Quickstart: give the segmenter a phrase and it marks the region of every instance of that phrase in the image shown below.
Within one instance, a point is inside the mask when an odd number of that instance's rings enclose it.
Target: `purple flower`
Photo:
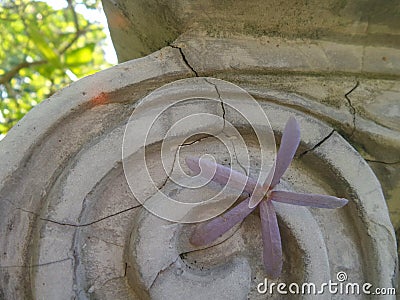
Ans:
[[[308,194],[274,190],[275,186],[279,183],[282,176],[292,161],[300,142],[300,129],[299,125],[294,117],[290,117],[286,125],[282,136],[281,143],[275,162],[275,168],[271,169],[266,181],[263,185],[259,185],[255,180],[227,167],[202,159],[190,157],[186,157],[186,162],[189,168],[198,175],[203,170],[202,174],[213,172],[212,180],[222,185],[226,185],[229,179],[232,188],[238,188],[244,186],[243,191],[249,193],[250,197],[243,201],[233,208],[221,215],[198,225],[191,236],[190,241],[193,245],[202,246],[210,244],[240,222],[259,206],[262,229],[263,249],[263,260],[267,276],[272,278],[276,278],[280,276],[282,269],[282,252],[281,239],[273,201],[297,205],[324,208],[338,208],[347,204],[348,200],[343,198],[339,198],[332,196],[316,194]]]

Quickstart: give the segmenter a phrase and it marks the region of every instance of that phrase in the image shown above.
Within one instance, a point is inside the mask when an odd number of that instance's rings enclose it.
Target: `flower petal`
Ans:
[[[278,151],[275,163],[262,187],[259,188],[257,187],[250,199],[249,207],[252,208],[258,205],[263,198],[259,196],[267,193],[268,190],[278,184],[282,176],[286,170],[289,166],[295,154],[297,149],[300,142],[300,128],[295,118],[291,116],[287,122],[284,130],[282,136],[280,147]]]
[[[274,207],[272,202],[267,200],[260,201],[260,215],[262,228],[263,250],[263,259],[265,268],[268,276],[272,278],[277,278],[281,275],[283,261],[282,260],[282,249],[281,240],[277,218]]]
[[[287,122],[282,136],[280,147],[278,151],[276,160],[275,165],[274,174],[270,186],[273,187],[278,184],[282,176],[286,170],[289,166],[295,154],[297,149],[300,142],[300,128],[295,118],[291,116]]]
[[[248,208],[248,199],[243,201],[233,208],[221,215],[198,225],[190,238],[191,243],[196,246],[202,246],[210,244],[229,230],[234,226],[239,223],[243,221],[245,217],[249,215],[254,209]]]
[[[220,184],[224,186],[229,182],[229,187],[238,190],[242,192],[252,193],[256,185],[257,184],[255,180],[239,172],[232,169],[205,159],[200,160],[199,158],[189,156],[185,158],[186,163],[191,170],[197,175],[201,172],[201,167],[207,176],[211,171],[213,176],[211,180]]]
[[[271,194],[270,199],[274,201],[291,204],[304,206],[308,206],[320,208],[338,208],[342,207],[348,203],[348,200],[343,198],[338,198],[333,196],[317,194],[307,194],[290,192],[282,191],[273,191]]]
[[[254,188],[253,192],[250,197],[249,203],[249,207],[250,209],[255,207],[263,200],[265,196],[268,191],[269,186],[262,186],[256,185],[255,190]]]

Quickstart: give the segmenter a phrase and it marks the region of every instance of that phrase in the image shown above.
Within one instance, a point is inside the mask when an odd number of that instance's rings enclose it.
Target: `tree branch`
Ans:
[[[4,82],[5,89],[6,87],[6,91],[8,95],[8,96],[14,98],[16,101],[15,102],[18,110],[20,110],[20,106],[17,100],[17,97],[15,92],[11,86],[10,82],[6,82],[5,84]]]
[[[82,30],[80,29],[78,17],[73,5],[73,1],[71,0],[67,0],[68,4],[68,7],[71,11],[73,15],[74,23],[76,31],[74,38],[66,45],[59,51],[59,55],[63,55],[69,48],[73,46],[77,39],[88,31],[87,29]],[[14,67],[4,75],[0,78],[0,84],[5,84],[11,80],[21,69],[37,65],[41,65],[47,63],[47,61],[45,60],[39,60],[41,61],[31,62],[23,61]],[[25,27],[27,27],[28,26],[24,23]]]
[[[11,80],[21,69],[37,65],[41,65],[47,63],[47,61],[45,60],[39,60],[41,61],[31,62],[23,61],[15,66],[9,71],[3,75],[0,79],[0,84],[5,84]]]
[[[78,17],[75,10],[73,5],[72,0],[67,0],[69,9],[70,9],[73,15],[74,22],[77,34],[80,32],[80,28],[79,24]]]
[[[61,55],[65,53],[77,40],[80,36],[86,33],[85,30],[82,30],[80,29],[78,17],[74,7],[73,4],[72,0],[67,0],[68,4],[68,7],[71,11],[73,15],[73,17],[75,28],[75,35],[73,39],[64,47],[60,50],[59,54]]]

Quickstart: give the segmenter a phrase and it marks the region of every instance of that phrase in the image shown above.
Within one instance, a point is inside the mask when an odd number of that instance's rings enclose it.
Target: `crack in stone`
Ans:
[[[111,278],[106,280],[105,282],[101,283],[101,286],[104,286],[110,282],[114,280],[122,279],[127,275],[122,275],[124,276],[119,276]]]
[[[352,115],[352,124],[353,122],[352,130],[350,136],[350,137],[353,136],[354,133],[356,129],[356,110],[351,101],[349,97],[348,97],[359,85],[359,81],[357,81],[354,87],[345,94],[344,96],[348,103],[350,110],[350,111]]]
[[[172,165],[170,172],[167,173],[167,177],[166,178],[158,188],[158,190],[160,190],[165,187],[165,186],[169,180],[173,172],[177,157],[178,151],[179,153],[180,148],[187,146],[192,145],[201,141],[208,138],[213,137],[211,136],[204,136],[206,137],[201,137],[192,141],[187,143],[183,143],[178,145],[174,155],[174,157]],[[151,198],[151,196],[143,202],[144,203],[149,199]]]
[[[123,248],[124,246],[119,244],[108,241],[103,239],[99,237],[94,235],[91,235],[87,238],[91,239],[93,238],[103,242],[107,244],[113,245],[119,247]]]
[[[173,172],[175,163],[176,161],[177,154],[180,148],[179,144],[175,152],[174,157],[171,168],[169,174],[168,172],[165,180],[164,180],[160,186],[161,187],[157,187],[158,191],[159,191],[164,188],[171,176]],[[153,196],[151,196],[143,202],[143,204],[149,199]]]
[[[150,290],[154,284],[157,279],[159,275],[167,269],[177,261],[179,257],[179,255],[177,252],[176,256],[171,263],[164,267],[159,270],[149,286],[150,287],[146,290],[150,291]],[[170,236],[169,245],[174,244],[177,238],[177,233],[178,235],[179,231],[174,231],[171,237]]]
[[[95,224],[104,220],[118,215],[129,211],[142,205],[140,204],[134,206],[117,212],[107,216],[101,218],[91,222],[82,224],[77,224],[62,222],[50,219],[42,218],[41,217],[39,218],[40,220],[49,222],[64,226],[79,227],[84,227],[89,226]]]
[[[195,253],[195,252],[213,248],[225,242],[232,236],[241,228],[241,224],[239,224],[235,230],[225,239],[215,244],[199,249],[191,250],[186,252],[182,252],[178,254],[176,258],[169,264],[165,267],[159,270],[156,275],[154,279],[147,290],[150,291],[159,276],[160,275],[178,261],[179,257],[187,268],[190,268],[190,266],[186,264],[184,260],[184,256],[191,253]]]
[[[332,136],[335,131],[335,129],[333,129],[329,134],[317,143],[311,148],[306,150],[300,154],[299,155],[298,157],[301,158],[308,153],[312,151],[313,151],[319,147],[327,140]]]
[[[179,257],[185,256],[189,254],[208,249],[211,249],[224,243],[231,237],[237,233],[240,230],[241,226],[241,225],[244,221],[244,220],[239,223],[241,224],[236,225],[237,227],[227,238],[215,244],[210,245],[203,248],[191,250],[186,252],[183,252],[179,254]],[[225,233],[219,237],[219,238],[225,235],[226,233]]]
[[[183,143],[178,145],[176,150],[174,154],[174,158],[172,164],[172,166],[165,179],[159,187],[157,187],[158,191],[159,191],[165,187],[169,180],[174,170],[174,168],[176,161],[178,152],[180,149],[181,148],[187,146],[192,145],[205,139],[213,137],[214,136],[203,136],[205,137],[201,137],[193,141],[187,143]],[[143,205],[153,196],[149,196],[148,198],[143,201],[142,205]],[[223,128],[221,131],[222,132]]]
[[[27,213],[32,214],[40,219],[40,220],[52,223],[63,226],[78,227],[84,227],[89,226],[102,221],[109,218],[113,217],[131,210],[140,206],[142,205],[140,204],[139,204],[117,212],[88,223],[80,224],[69,223],[40,217],[41,216],[37,213],[21,208],[16,206],[11,202],[7,200],[5,200],[15,206],[15,209],[20,210]]]
[[[168,175],[164,181],[158,189],[159,190],[161,190],[167,183],[170,178],[171,174],[173,173],[174,167],[176,160],[177,154],[181,147],[192,145],[203,140],[214,136],[207,135],[209,136],[202,137],[190,142],[186,143],[179,144],[175,152],[174,157],[173,163],[170,172],[166,174]],[[217,86],[217,85],[207,80],[207,78],[203,78],[206,82],[214,87],[218,96],[218,98],[220,102],[222,111],[223,125],[222,129],[217,133],[216,132],[216,136],[224,132],[226,124],[225,114],[226,115],[225,105]],[[182,55],[182,57],[185,62],[188,66],[196,75],[197,78],[198,76],[197,72],[193,69],[187,61],[183,53],[181,48],[176,46],[170,45],[173,48],[179,49]],[[239,160],[238,163],[240,164]],[[247,174],[246,170],[245,173]],[[244,170],[243,166],[242,167]]]
[[[245,168],[239,160],[236,150],[235,145],[233,141],[231,141],[232,146],[236,160],[238,164],[242,169],[248,178],[249,175],[246,168]]]
[[[207,136],[201,137],[190,142],[180,144],[179,146],[178,144],[178,148],[184,147],[187,146],[192,145],[201,141],[208,138],[212,137],[214,136],[208,135]]]
[[[156,281],[159,276],[160,275],[166,270],[172,266],[172,265],[176,263],[180,256],[181,255],[177,255],[177,257],[169,264],[163,268],[159,270],[151,283],[147,290],[148,291],[150,291]]]
[[[183,143],[178,145],[176,150],[174,154],[174,158],[172,164],[170,172],[167,173],[167,177],[166,178],[160,186],[159,188],[158,186],[158,190],[160,190],[165,187],[173,172],[177,157],[178,151],[179,153],[180,148],[187,146],[192,145],[204,139],[209,138],[209,136],[205,136],[207,137],[202,137],[195,140],[187,143]],[[146,199],[145,202],[147,201]],[[151,198],[150,196],[149,198]]]
[[[188,68],[193,72],[196,77],[200,77],[199,76],[196,70],[191,66],[186,57],[181,47],[180,47],[170,44],[169,46],[175,49],[178,49],[182,58],[183,61]]]
[[[17,206],[9,200],[8,199],[4,199],[5,201],[9,203],[13,206],[14,206],[16,210],[20,210],[27,213],[35,215],[36,217],[40,217],[39,214],[36,213],[23,208]]]
[[[6,269],[7,268],[32,268],[46,266],[54,264],[63,262],[68,260],[72,260],[72,258],[70,257],[59,260],[48,262],[40,264],[32,265],[14,265],[4,266],[0,266],[0,270],[2,268]]]
[[[226,125],[226,121],[225,117],[226,115],[225,104],[223,100],[216,84],[212,82],[211,82],[206,78],[203,79],[209,84],[213,86],[214,86],[215,89],[218,96],[218,98],[220,101],[222,112],[223,123],[223,127],[220,133],[224,131]]]
[[[365,159],[365,161],[373,163],[377,163],[389,165],[399,164],[400,163],[400,159],[399,161],[395,161],[389,162],[379,160]]]
[[[118,276],[110,278],[106,280],[102,283],[101,284],[100,286],[104,286],[109,282],[113,280],[116,280],[125,278],[127,275],[128,262],[127,264],[125,261],[124,268],[124,274],[122,276]],[[96,277],[96,279],[95,282],[97,279]],[[93,285],[95,285],[94,283]]]
[[[95,289],[96,286],[100,286],[100,289],[110,282],[111,281],[125,278],[126,277],[126,273],[127,263],[125,263],[125,272],[123,276],[118,276],[107,279],[104,282],[98,283],[98,280],[99,276],[97,276],[92,285],[85,291],[81,290],[80,293],[82,292],[91,294],[95,291],[96,287]],[[94,289],[91,291],[89,290]],[[85,297],[84,299],[86,299]]]

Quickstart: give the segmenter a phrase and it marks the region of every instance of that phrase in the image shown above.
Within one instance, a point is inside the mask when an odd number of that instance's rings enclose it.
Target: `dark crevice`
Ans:
[[[359,81],[357,81],[354,87],[345,94],[344,96],[348,103],[350,110],[350,111],[352,115],[352,130],[350,134],[350,138],[353,135],[356,129],[356,110],[351,101],[349,97],[348,97],[359,85]]]
[[[373,163],[377,163],[389,165],[400,164],[400,160],[398,161],[388,162],[379,160],[365,159],[365,161]]]
[[[225,104],[223,100],[216,84],[212,82],[211,82],[206,78],[203,79],[209,84],[213,86],[214,86],[216,92],[218,96],[218,98],[220,102],[222,111],[223,125],[223,129],[220,131],[222,132],[224,131],[226,123],[226,118],[225,120],[226,113]]]
[[[23,212],[31,214],[37,217],[39,220],[55,224],[62,226],[67,226],[79,228],[80,227],[86,227],[92,225],[110,218],[132,210],[136,208],[141,206],[143,204],[139,204],[106,216],[91,222],[86,223],[82,224],[77,224],[59,221],[51,219],[41,217],[38,213],[19,207],[18,207],[13,203],[7,199],[4,199],[8,202],[15,207],[15,209],[23,211]],[[199,142],[204,139],[211,137],[206,135],[206,137],[202,137],[193,141],[179,145],[177,150],[175,153],[173,162],[172,167],[166,178],[163,182],[158,189],[161,190],[167,183],[173,171],[176,160],[177,155],[179,148],[193,144]],[[147,201],[146,199],[143,203]]]
[[[180,147],[178,146],[177,150],[175,152],[174,157],[170,171],[168,172],[166,177],[164,181],[162,183],[158,189],[160,191],[164,188],[171,176],[173,172],[175,163],[176,161],[177,154],[179,150]],[[143,203],[144,204],[147,200],[151,198],[151,195],[150,197],[146,199]]]
[[[299,158],[303,157],[303,156],[319,147],[327,140],[332,136],[335,131],[334,128],[329,134],[316,144],[311,148],[307,150],[306,150],[300,154],[299,153]]]
[[[172,266],[172,265],[176,263],[180,256],[178,255],[170,264],[163,268],[159,270],[154,278],[151,283],[148,289],[146,290],[150,291],[160,274],[161,274],[166,270]]]
[[[203,136],[192,141],[179,144],[175,152],[174,157],[174,158],[170,172],[168,173],[166,178],[158,189],[159,190],[161,190],[167,183],[171,176],[172,172],[173,172],[175,163],[176,163],[177,155],[181,147],[192,145],[199,142],[203,140],[214,136],[208,135],[207,136]],[[224,132],[226,124],[225,115],[226,114],[225,105],[223,101],[220,93],[218,89],[217,85],[204,78],[206,82],[214,87],[221,105],[222,112],[223,124],[222,128],[215,136],[217,136],[222,133]],[[198,78],[198,75],[192,67],[188,64],[186,59],[183,54],[183,53],[180,47],[170,45],[171,47],[179,49],[185,62],[195,73]],[[238,163],[240,164],[239,160]],[[246,170],[245,173],[247,174]],[[242,167],[244,170],[243,166]]]
[[[178,144],[178,148],[184,147],[187,146],[192,145],[201,141],[208,138],[212,137],[214,136],[208,135],[207,136],[201,137],[192,141],[188,142],[185,142],[179,145]]]
[[[158,188],[158,190],[160,190],[165,187],[173,172],[177,157],[177,155],[181,147],[192,145],[201,141],[208,138],[213,137],[211,136],[206,136],[193,140],[193,141],[180,144],[178,146],[175,152],[174,157],[172,164],[171,170],[167,173],[167,177],[166,178]],[[148,200],[146,199],[144,202],[145,202]]]
[[[102,221],[109,218],[113,217],[131,210],[140,206],[142,205],[140,204],[139,204],[117,212],[88,223],[80,224],[69,223],[50,219],[41,217],[40,216],[39,214],[22,208],[16,206],[9,201],[8,202],[15,206],[15,209],[31,214],[39,218],[40,220],[52,223],[63,226],[78,227],[84,227],[92,225]]]
[[[95,224],[104,220],[118,215],[129,211],[141,206],[140,204],[117,212],[107,216],[101,218],[91,222],[82,224],[75,224],[63,222],[56,221],[51,219],[41,218],[40,219],[40,220],[49,222],[54,223],[59,225],[75,227],[84,227],[89,226]]]
[[[232,143],[232,146],[236,160],[239,165],[244,172],[246,176],[250,176],[249,175],[246,168],[243,166],[238,157],[235,146],[234,142],[230,142]]]
[[[225,127],[225,121],[226,123],[225,116],[226,114],[225,105],[220,93],[216,84],[210,82],[206,79],[207,82],[213,85],[215,89],[218,96],[218,98],[220,101],[222,112],[222,116],[224,123],[224,129]]]
[[[191,66],[186,57],[183,51],[180,47],[170,44],[169,46],[173,48],[178,49],[185,64],[194,74],[196,77],[200,77],[199,76],[196,70]]]
[[[179,255],[181,258],[182,259],[188,255],[188,254],[193,253],[200,251],[206,250],[207,249],[211,249],[226,242],[229,238],[236,234],[237,231],[240,230],[242,224],[244,220],[234,226],[237,226],[234,231],[227,236],[227,238],[215,244],[210,245],[203,248],[196,249],[185,252],[180,253]],[[226,232],[218,238],[220,238],[228,233],[230,231]]]
[[[184,147],[187,146],[192,145],[199,142],[205,138],[199,138],[201,139],[197,139],[195,140],[190,142],[186,142],[179,145],[178,144],[179,149],[180,147]]]

